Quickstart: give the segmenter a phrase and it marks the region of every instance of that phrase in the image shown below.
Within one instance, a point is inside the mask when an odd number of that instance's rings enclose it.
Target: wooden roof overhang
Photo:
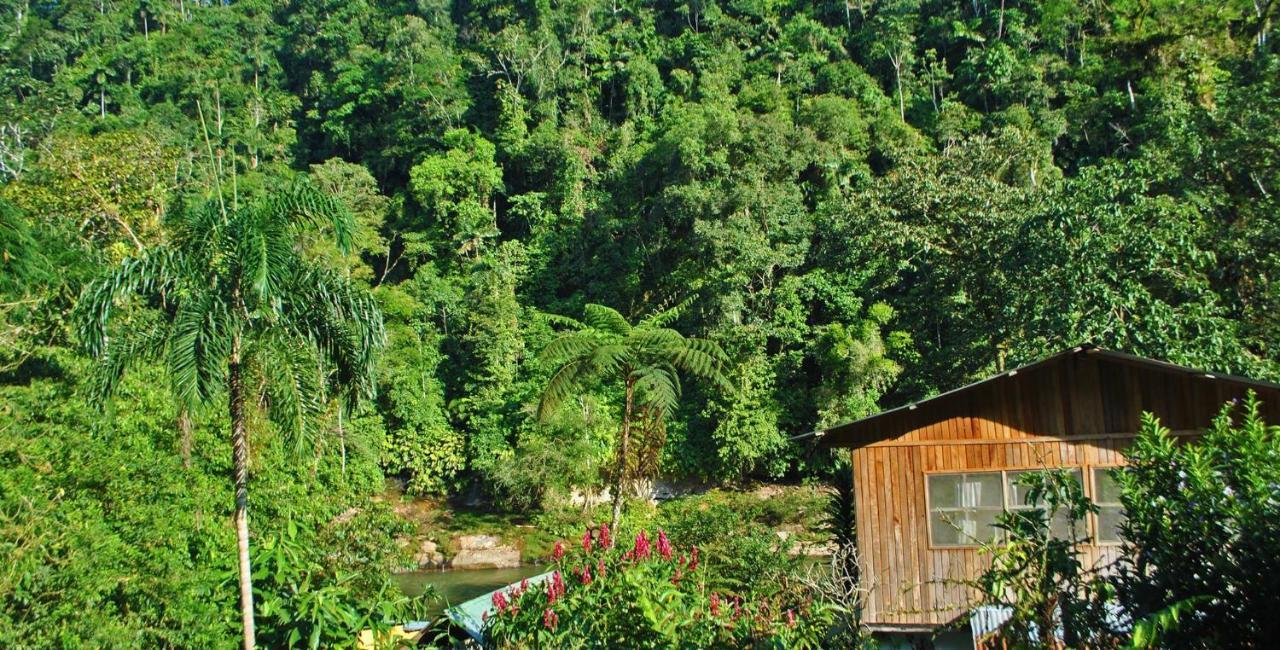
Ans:
[[[846,448],[859,447],[893,438],[905,432],[899,423],[904,418],[911,418],[924,425],[938,418],[930,414],[946,411],[944,407],[954,408],[955,404],[1019,375],[1063,363],[1072,358],[1083,355],[1162,372],[1185,375],[1208,381],[1220,381],[1242,386],[1276,391],[1280,389],[1280,384],[1217,372],[1201,370],[1166,362],[1100,348],[1091,344],[1082,344],[1021,367],[1001,372],[992,376],[920,401],[913,402],[851,422],[793,437],[795,441],[811,440],[818,446],[828,448]]]

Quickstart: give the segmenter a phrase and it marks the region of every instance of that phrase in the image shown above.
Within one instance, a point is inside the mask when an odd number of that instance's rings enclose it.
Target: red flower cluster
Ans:
[[[544,613],[543,621],[546,628],[553,631],[558,625],[558,616],[551,608],[547,608]]]
[[[657,548],[659,553],[663,559],[668,560],[672,559],[673,551],[672,546],[664,530],[659,529],[659,534],[657,542]]]
[[[547,581],[547,592],[548,604],[554,604],[560,598],[564,596],[566,592],[566,588],[560,572],[556,571],[552,575],[551,579]]]
[[[710,611],[713,616],[719,616],[719,608],[720,600],[718,594],[713,592],[710,596]]]
[[[645,531],[641,530],[636,537],[631,554],[635,559],[648,559],[651,554],[651,545]]]
[[[574,569],[575,574],[577,574],[582,585],[590,585],[593,580],[592,574],[589,566],[579,567]]]
[[[610,534],[610,529],[608,523],[601,524],[599,535],[599,543],[601,547],[607,549],[612,548],[613,544]]]
[[[558,562],[564,558],[565,554],[565,549],[563,544],[561,541],[557,541],[554,546],[552,555],[553,561]]]
[[[584,553],[589,554],[592,552],[592,535],[589,528],[584,534],[582,541],[582,545]]]

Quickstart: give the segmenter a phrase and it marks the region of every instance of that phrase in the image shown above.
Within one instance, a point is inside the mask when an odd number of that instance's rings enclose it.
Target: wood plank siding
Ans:
[[[1065,467],[1082,467],[1086,493],[1092,497],[1091,468],[1124,464],[1123,452],[1139,428],[1142,412],[1152,412],[1176,434],[1192,436],[1203,431],[1225,402],[1243,398],[1250,388],[1260,395],[1268,421],[1280,423],[1280,386],[1215,375],[1084,347],[927,401],[912,408],[898,409],[827,431],[825,446],[851,447],[858,539],[868,592],[864,622],[879,629],[944,625],[967,611],[973,596],[964,583],[979,576],[985,559],[976,548],[934,548],[929,541],[926,477],[935,472],[983,471]],[[1116,545],[1091,545],[1082,549],[1086,566],[1102,566],[1114,559]]]

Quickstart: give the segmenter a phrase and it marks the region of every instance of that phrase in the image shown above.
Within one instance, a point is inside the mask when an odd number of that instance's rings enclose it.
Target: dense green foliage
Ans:
[[[503,474],[514,458],[532,455],[553,466],[607,468],[622,401],[606,398],[572,422],[540,423],[529,412],[551,369],[537,357],[554,333],[542,314],[578,315],[586,303],[610,305],[631,321],[685,303],[673,329],[717,342],[736,363],[728,373],[733,392],[694,387],[671,415],[662,466],[667,473],[718,480],[806,474],[814,461],[787,444],[787,436],[861,415],[1081,341],[1217,369],[1274,378],[1280,334],[1276,143],[1280,68],[1269,48],[1270,9],[1237,0],[1228,3],[892,0],[838,4],[581,2],[567,4],[262,2],[159,5],[128,1],[16,5],[5,13],[0,144],[6,224],[22,213],[29,228],[3,227],[6,274],[36,270],[20,243],[28,230],[60,273],[5,287],[0,352],[10,368],[69,340],[61,322],[81,284],[98,266],[165,240],[160,216],[185,192],[257,193],[302,170],[357,212],[356,257],[343,258],[318,241],[310,252],[375,289],[388,316],[392,362],[381,372],[379,402],[362,424],[384,432],[382,466],[423,494],[480,489],[515,506],[600,483],[601,472],[570,472],[531,500]],[[591,445],[546,445],[558,427],[595,430]]]
[[[9,647],[238,647],[235,535],[232,525],[231,447],[224,419],[197,416],[191,469],[181,466],[172,400],[157,368],[126,376],[111,409],[103,413],[83,399],[84,388],[48,378],[33,379],[27,386],[0,388],[5,424],[0,439],[0,551],[6,562],[0,577],[0,644]],[[421,610],[396,596],[386,574],[399,556],[391,536],[407,533],[406,526],[365,496],[381,484],[376,455],[352,453],[346,477],[342,476],[333,449],[314,462],[299,463],[280,435],[256,435],[254,457],[255,568],[259,639],[281,648],[296,630],[304,646],[314,631],[327,646],[348,644],[359,629],[402,622]],[[80,374],[83,363],[63,356],[61,371]],[[325,611],[307,612],[308,603],[329,602]]]

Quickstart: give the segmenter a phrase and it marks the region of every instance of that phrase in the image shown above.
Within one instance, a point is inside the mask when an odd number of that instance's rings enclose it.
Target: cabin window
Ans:
[[[1098,508],[1097,519],[1097,542],[1102,543],[1117,543],[1121,542],[1119,529],[1124,520],[1123,508],[1120,502],[1120,490],[1113,473],[1114,468],[1094,468],[1093,473],[1093,501]]]
[[[1020,483],[1021,477],[1041,470],[1030,470],[1026,471],[1010,471],[1005,473],[1006,478],[1008,502],[1008,509],[1012,511],[1025,510],[1030,510],[1036,507],[1031,504],[1028,495],[1030,488]],[[1053,538],[1065,540],[1072,538],[1071,531],[1071,517],[1066,508],[1062,508],[1051,518],[1049,528],[1050,534]],[[1082,474],[1080,468],[1068,469],[1069,476],[1083,489]],[[1086,535],[1085,527],[1077,523],[1075,535],[1080,538]],[[1042,501],[1039,508],[1047,510]]]
[[[994,526],[998,516],[1004,509],[1002,472],[979,472],[981,473],[937,474],[928,476],[927,484],[930,507],[930,521],[931,541],[934,546],[970,546],[995,541],[998,531]]]

